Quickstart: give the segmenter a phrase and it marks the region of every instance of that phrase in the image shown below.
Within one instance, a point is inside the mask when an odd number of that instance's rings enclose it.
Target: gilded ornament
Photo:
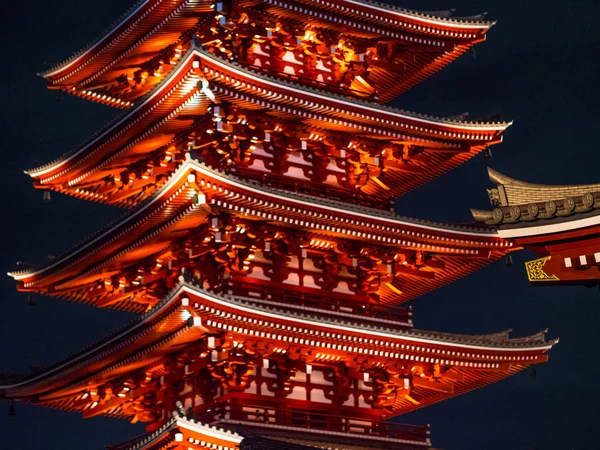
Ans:
[[[557,206],[555,202],[553,201],[547,201],[545,204],[545,210],[547,214],[551,216],[555,214],[556,214],[557,208]]]
[[[492,216],[495,223],[501,223],[504,217],[503,211],[499,208],[493,209]]]
[[[517,206],[512,206],[510,209],[510,215],[513,220],[515,220],[519,219],[521,215],[521,211],[519,207]]]
[[[558,277],[554,275],[548,275],[543,269],[544,264],[551,259],[551,256],[547,256],[542,258],[526,262],[525,265],[528,278],[530,282],[538,282],[561,281]]]
[[[527,207],[528,214],[530,218],[536,218],[539,212],[539,208],[537,204],[535,203],[530,203]]]
[[[573,198],[571,197],[566,197],[563,202],[563,206],[566,212],[570,213],[574,211],[575,207],[575,202]]]
[[[588,208],[588,209],[593,207],[595,201],[594,198],[593,194],[589,193],[587,193],[582,196],[582,202],[585,207]]]

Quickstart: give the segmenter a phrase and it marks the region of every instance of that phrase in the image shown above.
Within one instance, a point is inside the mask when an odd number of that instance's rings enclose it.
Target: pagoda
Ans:
[[[123,216],[43,266],[10,273],[21,291],[137,313],[136,321],[61,361],[29,375],[4,375],[0,381],[0,398],[79,412],[85,417],[105,415],[148,424],[145,435],[119,445],[115,449],[265,449],[364,448],[412,449],[432,447],[428,426],[403,425],[389,419],[487,385],[544,361],[556,340],[546,340],[545,332],[514,339],[507,332],[470,336],[413,329],[412,309],[401,305],[488,265],[523,245],[487,225],[450,225],[402,217],[393,212],[393,200],[434,179],[501,141],[508,122],[469,121],[416,114],[383,105],[481,42],[492,25],[481,17],[454,18],[450,12],[422,13],[365,1],[333,0],[246,0],[222,2],[199,0],[141,0],[95,42],[65,62],[41,75],[51,88],[125,110],[122,114],[71,152],[43,166],[28,171],[36,187],[128,209]]]

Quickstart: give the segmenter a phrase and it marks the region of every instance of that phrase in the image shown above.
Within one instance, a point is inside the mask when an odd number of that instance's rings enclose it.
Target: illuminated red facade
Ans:
[[[86,418],[101,414],[147,423],[147,435],[114,448],[324,448],[429,448],[429,427],[396,424],[388,419],[494,382],[544,360],[553,343],[542,332],[525,338],[509,338],[508,332],[473,336],[414,330],[411,309],[398,306],[469,274],[520,247],[488,226],[458,226],[411,219],[390,213],[394,200],[500,142],[507,122],[462,121],[416,114],[381,105],[432,74],[482,40],[492,24],[479,20],[435,16],[368,2],[284,0],[222,2],[149,0],[138,3],[101,39],[66,62],[42,75],[50,87],[127,110],[71,153],[44,166],[28,171],[37,187],[129,209],[124,216],[44,266],[12,273],[20,290],[142,314],[136,322],[44,371],[7,380],[0,387],[0,396],[82,413]]]

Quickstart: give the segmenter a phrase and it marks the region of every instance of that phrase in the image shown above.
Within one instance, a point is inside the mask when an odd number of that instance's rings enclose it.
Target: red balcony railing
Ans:
[[[273,425],[293,427],[297,427],[300,431],[304,429],[346,433],[362,436],[383,437],[405,440],[428,444],[429,434],[429,425],[411,425],[381,421],[367,417],[351,417],[333,412],[327,413],[289,408],[285,409],[246,404],[244,405],[218,404],[199,414],[199,419],[204,422],[211,423],[253,423],[257,427]]]

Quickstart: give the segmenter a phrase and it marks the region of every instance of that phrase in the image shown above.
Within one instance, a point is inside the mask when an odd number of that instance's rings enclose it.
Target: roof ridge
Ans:
[[[336,206],[349,212],[347,213],[358,212],[367,213],[376,217],[400,220],[416,225],[427,226],[431,226],[452,231],[465,231],[486,234],[490,234],[490,229],[485,227],[469,227],[462,225],[458,225],[442,223],[398,215],[394,212],[348,203],[337,200],[327,199],[306,194],[294,192],[287,191],[282,189],[269,186],[265,186],[254,180],[247,180],[239,177],[211,167],[202,162],[193,159],[193,163],[200,165],[203,169],[236,181],[250,187],[257,187],[261,190],[268,192],[270,191],[294,200],[296,198],[308,199],[313,203],[320,203],[324,206]]]
[[[510,331],[506,330],[501,332],[481,335],[470,335],[422,330],[414,328],[402,327],[394,328],[364,324],[357,321],[352,322],[312,315],[299,312],[287,311],[283,306],[277,307],[249,306],[253,299],[249,297],[224,295],[211,292],[211,295],[222,298],[237,303],[242,303],[255,309],[267,311],[276,311],[289,316],[309,318],[314,321],[322,323],[339,324],[350,326],[354,324],[359,325],[357,328],[363,327],[375,331],[384,332],[396,335],[409,337],[414,334],[417,337],[425,338],[468,345],[476,342],[483,345],[487,344],[491,346],[498,345],[498,335],[505,335],[506,339],[503,340],[507,347],[513,347],[507,344],[533,343],[547,343],[545,336],[547,329],[529,336],[514,338],[509,337]],[[204,292],[210,292],[193,283],[191,284],[194,288]],[[368,317],[361,318],[362,320],[368,321]],[[519,344],[514,347],[522,347]]]
[[[170,174],[161,187],[155,190],[151,195],[147,197],[133,208],[127,210],[116,218],[110,221],[98,230],[72,246],[67,250],[63,251],[51,261],[41,265],[17,271],[12,271],[7,274],[10,276],[17,276],[22,275],[36,271],[53,264],[101,235],[109,229],[114,227],[125,220],[129,217],[134,215],[147,204],[152,202],[152,200],[161,194],[166,188],[171,180],[175,178],[180,172],[183,172],[186,165],[186,160],[180,164],[178,168]]]
[[[38,377],[53,371],[60,366],[69,363],[76,363],[76,360],[86,353],[92,352],[94,348],[102,346],[120,335],[134,332],[134,327],[141,325],[144,321],[152,316],[156,315],[152,321],[158,320],[173,313],[172,308],[169,308],[171,302],[176,295],[181,286],[178,285],[166,294],[161,301],[154,305],[154,307],[138,317],[120,326],[113,331],[108,333],[103,337],[90,343],[70,354],[60,359],[49,365],[45,366],[38,371],[26,374],[20,374],[19,378],[10,384],[18,384],[25,382],[29,379]],[[130,340],[144,332],[145,328],[136,332],[128,338]],[[98,356],[110,351],[110,347],[100,351],[102,352],[98,355],[93,356],[94,361]],[[163,338],[150,345],[151,348],[156,342],[162,342]],[[123,344],[121,342],[118,347],[121,348]],[[90,359],[83,362],[89,363]],[[0,395],[1,391],[2,386],[0,386]],[[66,370],[72,370],[72,367]],[[175,333],[179,332],[176,329]]]
[[[557,189],[575,187],[587,187],[591,188],[596,186],[600,189],[600,183],[584,184],[546,184],[532,183],[516,179],[505,175],[490,167],[487,168],[489,179],[494,184],[506,186],[514,186],[537,189],[542,188],[552,188]]]
[[[174,418],[167,421],[156,430],[152,432],[143,434],[133,438],[125,442],[118,444],[114,446],[107,446],[107,450],[114,450],[118,449],[125,450],[135,450],[140,449],[171,429],[176,425],[177,420]]]
[[[460,16],[455,17],[451,15],[445,17],[441,15],[436,15],[434,11],[421,11],[404,8],[398,6],[371,0],[354,0],[354,2],[370,8],[381,8],[390,12],[404,14],[418,20],[426,19],[439,22],[438,26],[450,25],[454,24],[459,25],[463,24],[474,25],[479,25],[483,27],[491,28],[497,22],[493,21],[476,20],[475,18],[486,16],[486,12],[478,15],[462,17]],[[120,15],[85,45],[66,59],[36,74],[46,79],[52,73],[57,71],[62,67],[76,60],[97,45],[106,37],[122,22],[136,10],[142,6],[150,0],[139,0]],[[153,0],[158,3],[152,7],[155,8],[163,0]],[[316,1],[315,3],[324,3]],[[122,32],[126,32],[129,28]]]
[[[486,26],[490,27],[497,23],[494,21],[483,21],[470,19],[475,17],[488,15],[486,12],[474,16],[456,17],[452,16],[448,17],[438,16],[430,13],[436,12],[434,11],[421,11],[404,8],[394,5],[373,0],[354,0],[353,2],[365,5],[366,6],[374,6],[386,9],[395,12],[399,12],[419,18],[434,19],[443,22],[461,24],[470,24]]]

